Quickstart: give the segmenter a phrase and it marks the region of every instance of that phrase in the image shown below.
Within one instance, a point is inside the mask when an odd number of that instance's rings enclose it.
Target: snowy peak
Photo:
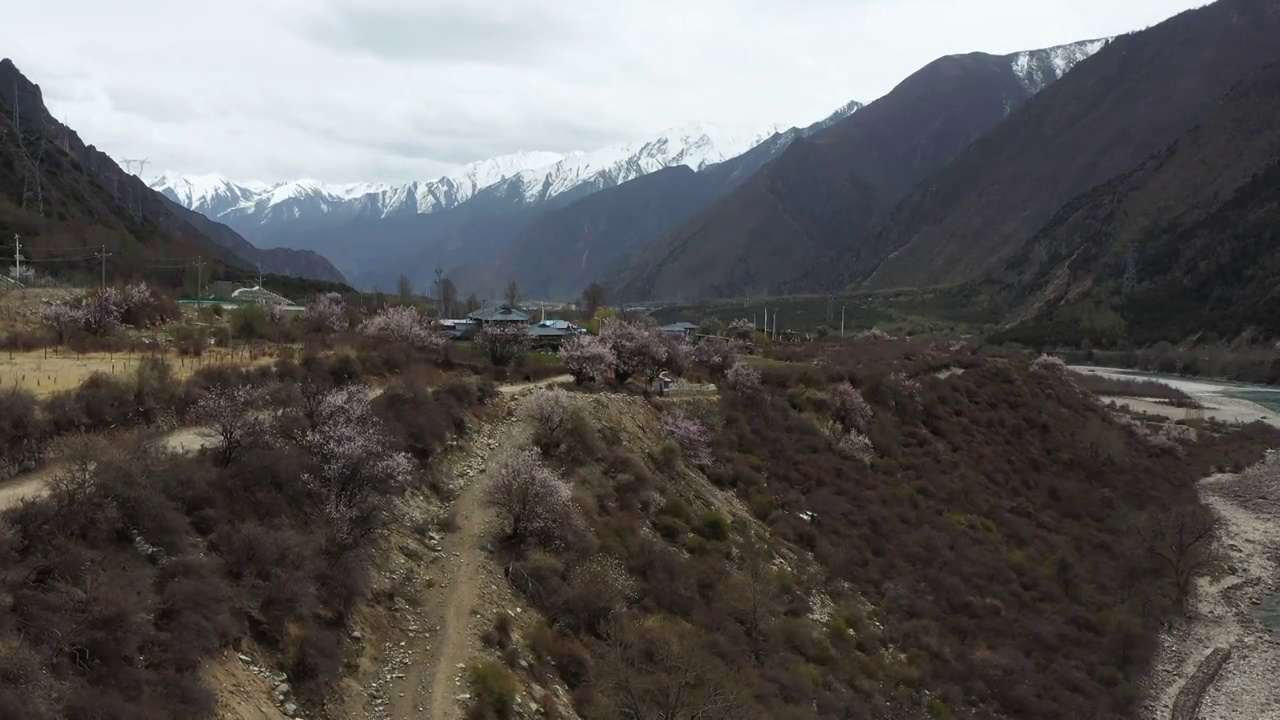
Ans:
[[[612,145],[586,152],[572,153],[547,166],[529,169],[491,187],[488,192],[525,203],[541,202],[571,191],[592,192],[617,185],[658,170],[683,165],[697,171],[740,155],[785,129],[781,124],[755,128],[697,122],[684,126],[669,128],[648,139]]]
[[[235,183],[217,174],[183,176],[167,173],[148,183],[149,187],[164,195],[176,203],[210,217],[215,217],[267,190],[268,186],[262,183]]]
[[[1113,38],[1105,38],[1079,42],[1043,49],[1020,52],[1009,56],[1012,69],[1027,90],[1034,94],[1066,74],[1077,64],[1091,56],[1107,45]]]

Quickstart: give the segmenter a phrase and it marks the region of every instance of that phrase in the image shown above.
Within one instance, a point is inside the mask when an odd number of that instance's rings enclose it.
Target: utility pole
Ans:
[[[841,317],[840,336],[843,341],[845,334],[845,306],[846,305],[842,304],[841,313]]]
[[[106,271],[105,260],[108,255],[105,251],[105,245],[102,245],[100,251],[101,273],[101,283],[100,285],[101,289],[105,289],[105,279]]]
[[[196,296],[198,313],[202,306],[201,290],[202,284],[202,269],[204,264],[202,256],[198,256],[197,262],[195,263],[198,272],[197,279]]]
[[[22,283],[21,264],[22,257],[21,252],[21,248],[20,235],[15,233],[14,238],[15,244],[14,267],[14,278],[15,282]]]

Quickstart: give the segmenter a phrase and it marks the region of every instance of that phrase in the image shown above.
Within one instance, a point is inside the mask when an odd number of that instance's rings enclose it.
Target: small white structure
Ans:
[[[291,301],[275,293],[266,290],[260,286],[256,286],[251,288],[241,288],[234,291],[231,296],[232,301],[245,302],[250,302],[262,305],[292,305]]]

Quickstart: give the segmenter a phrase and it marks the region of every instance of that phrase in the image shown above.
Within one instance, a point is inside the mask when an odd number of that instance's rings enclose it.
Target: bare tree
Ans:
[[[511,306],[514,306],[518,304],[521,298],[520,291],[518,284],[515,280],[511,280],[507,286],[504,294],[504,298],[507,304]]]
[[[245,386],[233,387],[215,386],[195,405],[196,416],[203,422],[209,425],[212,433],[218,442],[218,457],[221,464],[227,466],[238,460],[254,441],[262,439],[265,433],[265,424],[255,413],[259,398],[257,391],[253,388]]]
[[[743,716],[743,708],[732,688],[731,679],[714,655],[699,646],[700,634],[693,628],[674,620],[653,618],[640,622],[630,621],[619,615],[610,624],[608,634],[608,652],[605,663],[603,682],[614,710],[614,716],[622,720],[726,720]]]
[[[450,278],[445,277],[440,280],[440,316],[445,318],[452,317],[458,306],[458,291],[455,284]]]
[[[1173,604],[1179,612],[1186,613],[1195,576],[1208,560],[1208,548],[1215,524],[1210,511],[1199,505],[1175,508],[1169,511],[1155,511],[1140,525],[1139,532],[1148,552],[1156,558],[1167,573],[1171,584]]]
[[[764,623],[769,617],[774,595],[774,575],[770,561],[771,553],[767,545],[762,542],[754,528],[747,533],[741,552],[743,568],[747,583],[747,590],[745,601],[747,616],[747,629],[753,644],[753,651],[758,657],[761,651]]]
[[[591,283],[582,291],[582,310],[584,320],[589,320],[593,318],[597,310],[605,304],[606,298],[606,291],[604,287],[598,283]]]
[[[412,282],[407,275],[403,273],[399,275],[397,288],[400,302],[405,305],[413,304],[414,299],[414,290]]]

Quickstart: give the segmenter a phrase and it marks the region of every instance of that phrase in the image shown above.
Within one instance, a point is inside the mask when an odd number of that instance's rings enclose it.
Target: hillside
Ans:
[[[284,250],[260,251],[229,228],[175,205],[120,168],[109,156],[84,141],[48,113],[39,87],[27,79],[9,59],[0,60],[0,218],[0,231],[7,240],[16,232],[38,260],[44,248],[98,248],[104,244],[122,268],[141,267],[154,260],[195,259],[198,255],[224,265],[340,282],[344,279],[329,262],[313,253]]]
[[[1010,336],[1036,341],[1111,344],[1123,337],[1141,345],[1162,339],[1177,342],[1204,331],[1229,341],[1251,328],[1270,338],[1280,337],[1280,298],[1275,291],[1280,270],[1275,254],[1280,233],[1280,129],[1274,121],[1280,114],[1280,66],[1272,64],[1231,90],[1204,122],[1133,169],[1071,202],[1016,254],[990,285],[991,291],[1017,310],[1009,320],[1023,325]]]
[[[942,284],[968,280],[996,267],[1044,225],[1066,201],[1128,170],[1208,117],[1229,88],[1267,64],[1280,61],[1280,6],[1273,0],[1222,0],[1212,5],[1184,13],[1154,27],[1118,39],[1022,107],[902,201],[884,227],[863,248],[847,248],[836,268],[837,280],[865,280],[864,285],[873,288]]]
[[[592,194],[561,208],[550,209],[538,215],[491,265],[463,269],[457,280],[464,287],[499,289],[514,278],[528,297],[565,300],[576,297],[584,286],[603,279],[609,268],[630,253],[675,228],[680,222],[736,187],[793,142],[835,122],[862,106],[853,102],[828,119],[804,129],[793,128],[776,135],[739,156],[705,167],[697,172],[685,166],[671,167]]]
[[[905,80],[884,97],[824,131],[797,142],[734,191],[663,238],[641,249],[610,283],[627,299],[721,297],[756,292],[783,293],[807,288],[814,264],[838,250],[860,244],[902,196],[1041,88],[1071,67],[1070,57],[1055,65],[1045,59],[1055,56],[1054,49],[1004,56],[977,53],[939,58]],[[1078,44],[1075,59],[1102,45],[1097,41]]]

